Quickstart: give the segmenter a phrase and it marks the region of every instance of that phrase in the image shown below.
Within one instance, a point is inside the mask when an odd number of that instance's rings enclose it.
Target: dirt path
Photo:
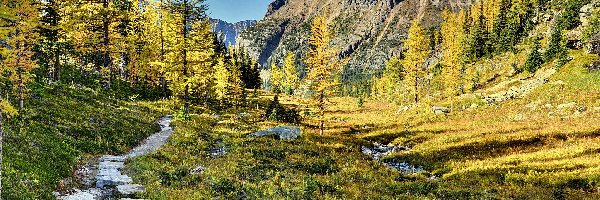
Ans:
[[[98,161],[91,164],[84,165],[79,167],[76,172],[81,177],[76,177],[82,184],[84,188],[75,188],[67,194],[56,193],[57,199],[70,200],[89,200],[112,199],[117,199],[117,197],[129,197],[145,190],[143,186],[132,183],[132,178],[121,172],[124,166],[126,159],[144,155],[155,151],[166,143],[173,132],[170,123],[173,116],[164,116],[157,122],[161,127],[161,131],[152,135],[145,139],[143,143],[124,155],[115,156],[111,155],[103,155]]]

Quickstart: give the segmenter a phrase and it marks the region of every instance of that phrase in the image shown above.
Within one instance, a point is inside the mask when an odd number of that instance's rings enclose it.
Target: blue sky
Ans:
[[[212,18],[220,19],[228,22],[233,23],[240,21],[253,19],[258,20],[262,19],[266,12],[268,4],[273,0],[206,0],[206,2],[209,6],[208,15]]]

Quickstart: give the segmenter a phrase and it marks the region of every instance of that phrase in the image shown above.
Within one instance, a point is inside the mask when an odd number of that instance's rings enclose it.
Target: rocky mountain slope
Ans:
[[[241,21],[233,24],[219,19],[210,19],[214,31],[218,33],[222,32],[224,36],[224,40],[226,45],[236,45],[236,39],[241,32],[249,27],[250,27],[256,24],[258,22],[255,20],[251,20]]]
[[[266,17],[256,25],[242,32],[238,40],[238,45],[248,49],[251,55],[257,59],[262,66],[268,66],[272,62],[279,64],[287,52],[292,51],[298,55],[304,55],[308,49],[307,40],[309,36],[311,20],[317,15],[326,13],[335,36],[333,40],[334,47],[340,49],[340,57],[350,59],[345,66],[345,76],[347,77],[358,72],[368,72],[374,69],[383,68],[387,60],[393,56],[399,56],[412,19],[417,18],[422,19],[422,24],[429,28],[437,26],[441,20],[440,14],[446,8],[456,10],[471,4],[471,0],[276,0],[269,5]]]

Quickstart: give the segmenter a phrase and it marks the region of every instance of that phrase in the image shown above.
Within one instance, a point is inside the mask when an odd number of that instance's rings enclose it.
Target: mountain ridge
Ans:
[[[218,19],[212,18],[211,17],[210,21],[211,22],[213,31],[217,33],[222,33],[224,38],[223,37],[225,45],[230,45],[235,46],[237,41],[236,40],[239,34],[244,30],[251,26],[255,25],[258,22],[255,20],[247,20],[241,21],[234,23],[230,23],[226,21]]]

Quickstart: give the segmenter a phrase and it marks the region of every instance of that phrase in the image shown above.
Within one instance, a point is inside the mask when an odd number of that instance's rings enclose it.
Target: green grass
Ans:
[[[247,137],[246,134],[278,125],[274,122],[260,119],[261,110],[232,109],[222,112],[221,119],[213,119],[211,114],[194,115],[190,121],[175,121],[175,132],[168,144],[156,153],[134,159],[130,163],[128,171],[132,173],[135,181],[147,186],[147,193],[141,197],[151,199],[201,199],[209,197],[228,199],[238,199],[242,198],[257,199],[357,199],[377,198],[390,199],[408,194],[419,196],[429,196],[425,191],[435,187],[435,183],[430,183],[421,175],[407,176],[373,161],[360,152],[360,146],[369,144],[362,140],[348,136],[340,135],[318,136],[318,131],[304,125],[302,137],[294,141],[280,141],[271,137],[255,138]],[[225,145],[228,154],[221,156],[209,156],[210,150]],[[191,174],[190,170],[202,165],[206,170],[201,174]],[[236,113],[249,112],[248,116],[240,118]]]
[[[26,100],[25,110],[17,117],[4,122],[4,158],[2,199],[53,199],[52,191],[56,190],[59,180],[72,176],[72,170],[79,160],[93,155],[108,154],[119,154],[127,151],[133,146],[137,145],[141,140],[159,129],[156,123],[157,118],[165,113],[165,109],[159,110],[158,103],[142,102],[131,102],[114,99],[110,95],[90,89],[60,84],[55,84],[48,86],[35,85],[31,86],[30,99]]]

